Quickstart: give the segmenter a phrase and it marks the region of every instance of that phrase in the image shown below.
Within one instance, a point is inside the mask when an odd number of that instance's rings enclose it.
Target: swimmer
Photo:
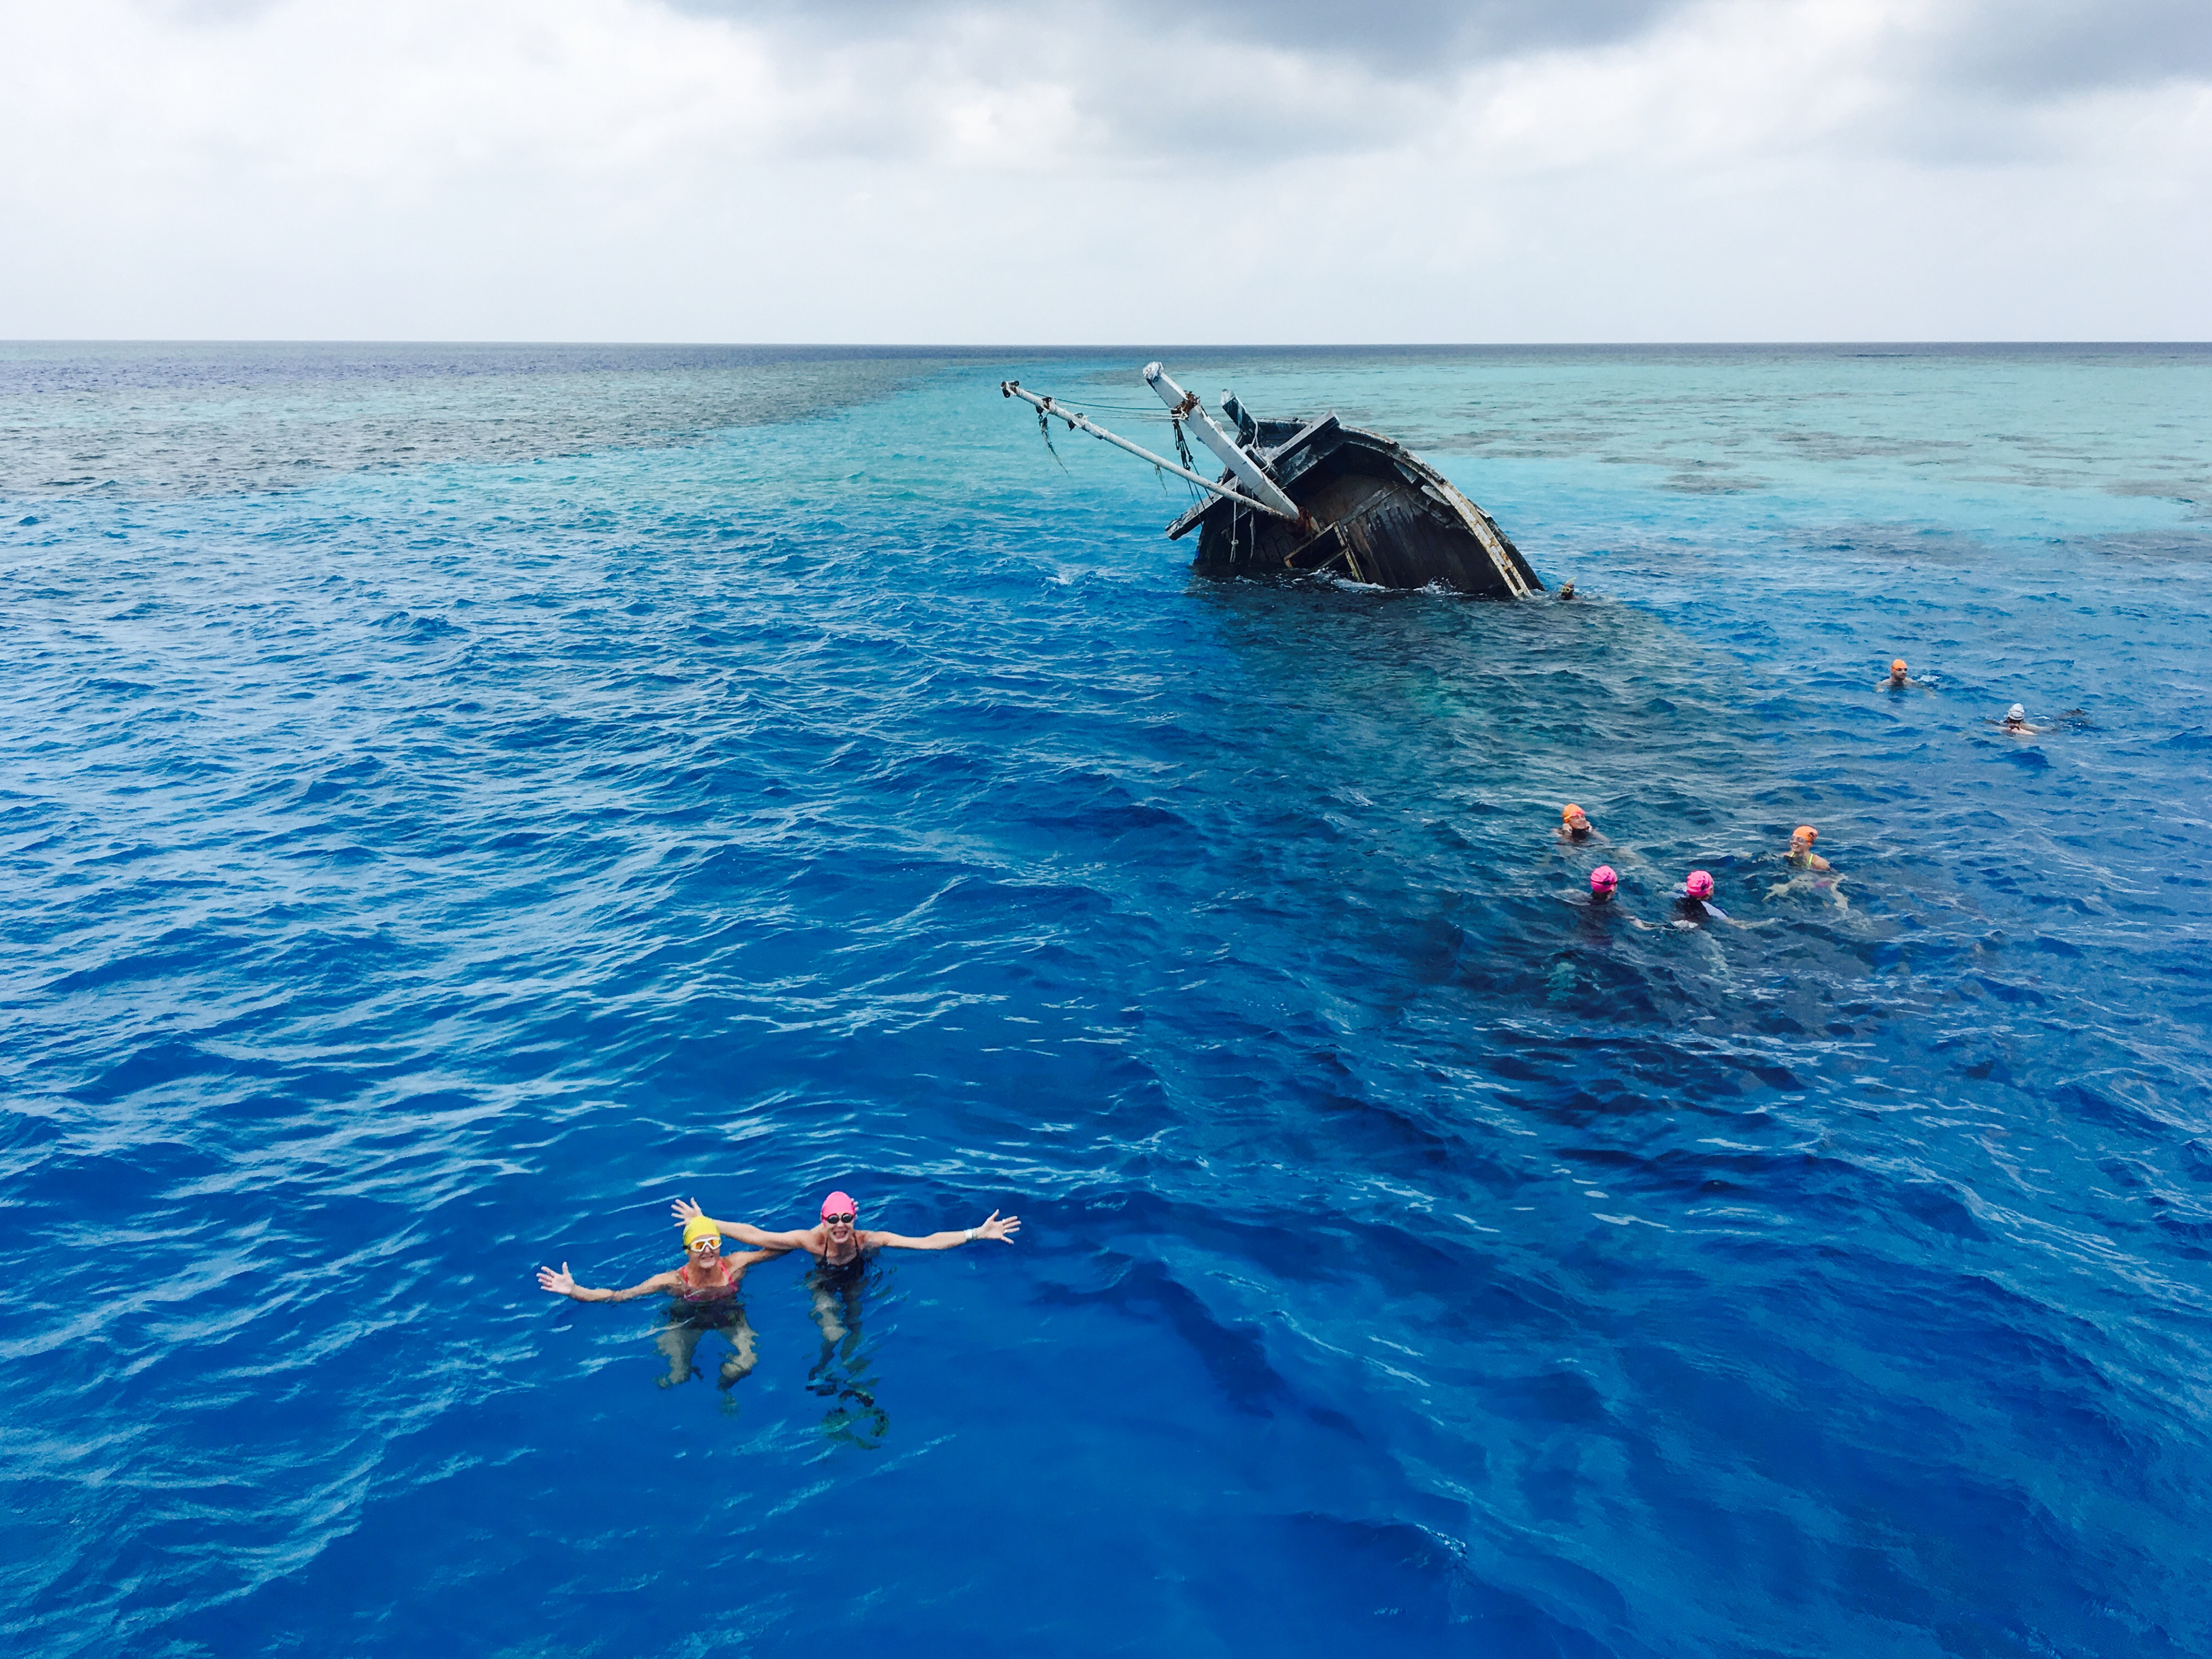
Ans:
[[[1556,598],[1561,601],[1572,601],[1576,596],[1575,584],[1571,580],[1563,584],[1557,592]]]
[[[984,1222],[963,1230],[945,1230],[915,1238],[883,1231],[857,1229],[857,1206],[847,1194],[834,1191],[822,1205],[820,1224],[811,1228],[771,1234],[743,1224],[721,1224],[704,1217],[697,1203],[678,1200],[671,1207],[689,1230],[701,1222],[767,1250],[805,1249],[817,1263],[808,1279],[814,1292],[814,1316],[827,1343],[839,1341],[857,1314],[857,1290],[869,1258],[880,1248],[942,1251],[981,1239],[1009,1242],[1020,1225],[1018,1217],[1001,1217],[995,1209]]]
[[[1713,878],[1708,872],[1694,869],[1688,875],[1680,893],[1675,926],[1683,928],[1696,927],[1707,920],[1731,921],[1726,913],[1711,901],[1715,888]]]
[[[2013,735],[2022,736],[2034,735],[2045,729],[2028,723],[2023,704],[2015,702],[2009,708],[2001,721],[1996,722],[2002,730]]]
[[[1601,933],[1608,930],[1610,922],[1600,923],[1599,918],[1618,915],[1631,927],[1641,931],[1654,931],[1658,925],[1646,922],[1628,911],[1625,905],[1617,902],[1620,884],[1618,872],[1610,866],[1601,865],[1590,872],[1588,897],[1585,902],[1586,920]]]
[[[1926,682],[1911,678],[1905,659],[1899,658],[1893,660],[1887,678],[1876,683],[1875,690],[1898,691],[1929,689]]]
[[[1772,899],[1805,890],[1826,893],[1838,911],[1849,911],[1850,904],[1842,891],[1843,877],[1832,875],[1831,863],[1811,850],[1818,832],[1812,825],[1800,825],[1793,833],[1790,848],[1783,858],[1785,864],[1804,873],[1786,878],[1768,888],[1766,897]]]
[[[1794,830],[1788,853],[1784,855],[1787,862],[1795,867],[1813,872],[1826,872],[1832,868],[1829,861],[1813,852],[1812,848],[1818,833],[1813,826],[1801,825]]]
[[[1561,809],[1561,821],[1558,834],[1562,842],[1580,842],[1588,840],[1592,836],[1592,826],[1583,809],[1578,805],[1570,804]]]
[[[685,1262],[675,1270],[656,1274],[624,1291],[578,1285],[564,1261],[558,1271],[541,1266],[537,1273],[540,1289],[579,1301],[623,1302],[659,1292],[674,1299],[667,1310],[668,1323],[655,1339],[655,1346],[668,1358],[670,1370],[658,1382],[662,1389],[678,1385],[697,1375],[692,1358],[698,1342],[709,1330],[720,1334],[733,1350],[719,1369],[718,1386],[726,1391],[751,1371],[757,1361],[756,1340],[739,1299],[741,1281],[748,1267],[784,1253],[788,1247],[769,1247],[725,1256],[720,1253],[724,1230],[710,1220],[693,1218],[684,1227]]]

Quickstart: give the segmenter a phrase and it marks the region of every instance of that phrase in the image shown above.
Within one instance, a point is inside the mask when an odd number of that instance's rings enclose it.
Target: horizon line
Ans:
[[[1847,339],[1271,342],[1066,343],[838,341],[410,337],[54,336],[0,337],[0,346],[264,346],[605,347],[781,350],[1039,353],[1152,351],[1314,351],[1943,349],[2104,348],[2199,349],[2212,346],[2212,340],[2130,338],[1948,339],[1930,338]]]

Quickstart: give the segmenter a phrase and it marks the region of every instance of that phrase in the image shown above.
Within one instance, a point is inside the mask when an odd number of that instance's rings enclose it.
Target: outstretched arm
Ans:
[[[1750,931],[1765,928],[1780,924],[1781,917],[1767,916],[1755,921],[1741,921],[1715,908],[1712,914],[1721,921],[1741,931]]]
[[[916,1238],[879,1231],[870,1231],[864,1237],[868,1246],[933,1250],[952,1249],[976,1239],[991,1239],[1011,1243],[1010,1236],[1020,1229],[1018,1217],[1001,1217],[995,1210],[985,1222],[969,1229],[942,1231]]]
[[[605,1302],[623,1302],[658,1291],[669,1291],[679,1283],[674,1272],[657,1274],[635,1286],[621,1290],[580,1286],[574,1279],[565,1261],[558,1271],[542,1266],[538,1271],[538,1282],[542,1290],[581,1301]]]
[[[779,1252],[805,1247],[812,1236],[811,1228],[773,1234],[747,1224],[723,1222],[706,1216],[696,1200],[677,1200],[672,1205],[672,1212],[677,1222],[686,1223],[696,1218],[706,1218],[726,1237],[733,1237],[754,1248]]]

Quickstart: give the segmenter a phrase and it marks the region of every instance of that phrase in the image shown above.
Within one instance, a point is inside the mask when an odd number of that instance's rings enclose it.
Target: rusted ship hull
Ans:
[[[1224,574],[1332,572],[1356,580],[1397,589],[1439,586],[1473,596],[1513,597],[1545,591],[1531,567],[1490,516],[1417,456],[1386,437],[1340,425],[1334,414],[1305,424],[1254,421],[1233,406],[1248,449],[1301,511],[1297,522],[1249,510],[1236,500],[1215,495],[1169,526],[1171,539],[1199,531],[1195,568]]]

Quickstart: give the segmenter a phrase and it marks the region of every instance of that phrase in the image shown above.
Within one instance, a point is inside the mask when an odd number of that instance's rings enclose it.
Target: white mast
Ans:
[[[1146,366],[1143,377],[1173,413],[1191,422],[1198,436],[1246,487],[1262,506],[1278,515],[1295,520],[1301,517],[1300,509],[1266,473],[1258,462],[1215,423],[1193,393],[1187,393],[1166,374],[1161,363],[1155,362]]]
[[[1296,520],[1300,515],[1297,508],[1261,474],[1255,472],[1273,500],[1255,500],[1156,454],[1095,424],[1084,415],[1059,405],[1050,396],[1041,396],[1021,387],[1018,381],[1001,382],[1002,396],[1019,398],[1038,409],[1042,415],[1064,421],[1071,430],[1080,430],[1114,445],[1211,492],[1261,511]],[[1206,422],[1200,437],[1219,453],[1221,444],[1228,441],[1200,411],[1199,418]],[[1243,469],[1237,468],[1236,476],[1245,477]]]

